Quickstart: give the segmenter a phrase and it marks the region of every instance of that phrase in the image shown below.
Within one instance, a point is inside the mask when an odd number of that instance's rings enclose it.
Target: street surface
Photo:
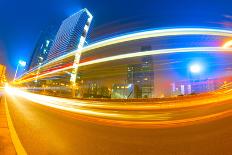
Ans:
[[[179,107],[177,102],[177,108],[155,109],[149,110],[145,109],[141,110],[124,110],[104,108],[100,107],[93,110],[98,115],[100,111],[104,114],[103,116],[97,115],[96,118],[91,119],[92,115],[82,114],[84,115],[76,115],[44,105],[39,104],[30,100],[24,96],[14,95],[8,93],[6,97],[12,119],[19,137],[27,153],[31,155],[42,154],[57,155],[62,154],[69,155],[84,154],[88,155],[118,154],[126,155],[145,154],[156,154],[167,155],[171,154],[210,155],[231,155],[232,137],[232,118],[231,114],[232,104],[232,100],[228,99],[230,95],[228,93],[226,100],[221,100],[211,104],[205,104],[186,107]],[[120,117],[105,115],[111,112],[118,113]],[[203,99],[204,95],[195,100],[199,102]],[[84,110],[93,109],[91,106],[86,106]],[[122,122],[125,116],[125,123],[118,123],[118,121]],[[75,108],[79,108],[83,110],[83,107],[77,106]],[[133,119],[131,118],[136,115],[139,116]],[[181,120],[188,120],[189,122],[183,121],[182,123]],[[159,125],[153,125],[159,122]],[[88,119],[83,118],[88,117]]]
[[[9,130],[6,116],[5,108],[2,96],[3,94],[3,90],[4,89],[0,88],[0,155],[16,155],[15,149],[11,139]]]

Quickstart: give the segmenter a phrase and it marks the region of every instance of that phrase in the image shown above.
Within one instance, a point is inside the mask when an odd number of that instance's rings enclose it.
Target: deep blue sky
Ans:
[[[232,25],[229,21],[232,21],[232,0],[36,0],[0,0],[0,63],[3,63],[7,65],[9,71],[12,73],[16,67],[18,59],[24,59],[28,62],[35,44],[41,30],[42,30],[49,25],[60,24],[63,19],[82,8],[88,8],[94,16],[94,21],[92,38],[100,38],[108,33],[121,32],[137,30],[141,30],[145,28],[174,27],[172,26],[207,26],[220,27]]]

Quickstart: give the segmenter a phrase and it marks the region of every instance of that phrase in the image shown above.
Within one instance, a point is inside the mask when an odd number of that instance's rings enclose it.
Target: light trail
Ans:
[[[25,92],[15,88],[6,87],[7,93],[18,102],[23,98],[31,102],[55,109],[67,112],[71,115],[77,114],[76,119],[86,120],[95,123],[106,124],[115,126],[134,127],[173,127],[192,124],[192,123],[196,123],[215,120],[216,119],[226,117],[232,115],[232,105],[228,102],[221,102],[224,100],[218,100],[216,101],[210,100],[211,103],[207,105],[201,104],[202,98],[197,99],[193,97],[192,101],[199,104],[198,107],[192,108],[192,106],[188,100],[180,104],[184,107],[179,107],[174,104],[172,108],[170,109],[169,105],[163,104],[166,106],[166,110],[156,105],[152,105],[157,107],[154,111],[141,107],[145,107],[148,105],[144,104],[140,105],[140,109],[136,111],[132,108],[124,109],[123,107],[128,105],[120,105],[121,109],[116,110],[111,108],[107,109],[101,108],[108,105],[99,105],[95,102],[82,101],[66,99],[41,95]],[[231,93],[227,94],[226,101],[232,100]],[[219,98],[219,96],[211,96],[211,98]],[[220,98],[223,98],[225,94],[222,94]],[[189,105],[189,108],[184,106]],[[226,111],[225,108],[219,108],[221,107],[226,107]],[[207,112],[210,110],[212,112]]]
[[[82,63],[79,64],[80,67],[94,64],[101,63],[105,62],[118,60],[130,58],[140,57],[144,56],[153,55],[167,54],[176,53],[180,53],[197,52],[231,52],[232,50],[232,49],[227,49],[219,47],[191,47],[189,48],[180,48],[156,50],[148,51],[138,52],[113,56],[105,58],[94,60],[88,62]]]
[[[87,52],[91,50],[119,43],[135,40],[147,38],[161,37],[165,36],[169,36],[188,35],[208,35],[219,36],[232,37],[232,31],[226,30],[217,29],[203,28],[174,28],[170,29],[150,30],[149,31],[139,32],[129,34],[117,37],[112,38],[95,43],[91,45],[87,46],[80,50],[75,50],[65,55],[61,56],[42,65],[40,66],[43,67],[69,57],[75,55],[75,53],[80,52],[82,53]],[[24,75],[25,75],[36,70],[39,67],[35,67],[28,72],[24,73],[20,78]]]
[[[60,99],[61,98],[56,98],[47,96],[39,95],[31,93],[23,92],[25,91],[20,91],[19,89],[7,87],[6,90],[7,93],[14,96],[19,96],[24,98],[28,100],[42,105],[47,106],[58,109],[66,111],[68,111],[85,115],[96,116],[94,117],[100,116],[104,116],[111,117],[117,114],[109,113],[105,113],[99,112],[92,110],[87,110],[79,108],[75,108],[71,107],[76,104],[72,104],[72,102],[71,102],[65,103],[64,100]],[[83,104],[79,103],[79,107],[80,106]],[[65,105],[61,105],[62,102]],[[67,100],[65,101],[67,102]]]
[[[80,67],[101,63],[118,60],[132,58],[145,56],[152,55],[168,54],[175,53],[179,53],[198,52],[231,52],[232,50],[232,49],[228,48],[214,47],[192,47],[188,48],[181,48],[167,49],[157,50],[138,52],[126,54],[123,54],[115,56],[108,57],[99,59],[93,60],[86,62],[78,64],[79,66]],[[69,66],[67,67],[43,74],[30,78],[25,80],[21,80],[20,83],[25,82],[27,82],[36,78],[38,79],[42,77],[56,73],[67,70],[72,68],[72,66]]]
[[[232,114],[232,105],[226,103],[220,104],[224,101],[232,100],[231,94],[232,90],[224,90],[218,93],[216,92],[209,97],[195,98],[191,100],[184,100],[180,103],[176,104],[154,105],[113,105],[115,104],[108,105],[91,102],[84,102],[66,99],[52,97],[24,92],[18,89],[10,88],[6,88],[8,94],[17,97],[21,97],[32,102],[55,109],[60,109],[58,110],[69,112],[80,115],[86,118],[86,117],[93,122],[99,122],[114,125],[119,125],[131,127],[136,126],[144,127],[157,126],[167,127],[171,125],[176,126],[183,124],[201,121],[208,121],[214,119],[217,117],[224,117]],[[117,37],[95,43],[80,50],[75,50],[67,54],[46,63],[39,67],[42,68],[67,58],[73,56],[78,52],[84,53],[99,48],[115,44],[136,40],[147,38],[152,38],[166,36],[193,35],[208,35],[217,36],[232,37],[232,31],[215,29],[197,28],[178,28],[174,29],[154,30],[135,33]],[[124,54],[102,58],[78,64],[80,67],[102,63],[124,59],[133,58],[151,55],[155,55],[175,53],[200,52],[231,52],[229,43],[223,47],[196,47],[182,48],[166,49],[147,51]],[[42,74],[25,80],[17,79],[21,83],[32,80],[36,78],[42,78],[57,73],[71,69],[73,66],[65,66],[65,67]],[[195,106],[196,110],[204,110],[200,112],[197,111],[189,118],[189,111],[184,108],[189,108],[191,111],[193,106]],[[33,69],[21,76],[21,77],[34,71],[39,68],[33,68]],[[216,107],[213,112],[209,113],[208,108]],[[223,108],[216,108],[226,105],[229,110],[223,110]],[[162,109],[166,112],[156,112]],[[179,109],[185,109],[182,114]]]
[[[223,45],[223,48],[231,48],[232,46],[232,40],[231,40],[227,42]]]
[[[110,45],[128,41],[141,39],[148,38],[158,37],[169,36],[188,35],[205,35],[224,36],[231,37],[232,35],[232,31],[228,30],[213,29],[205,28],[176,28],[172,29],[169,29],[153,30],[141,32],[134,33],[113,38],[96,43],[89,46],[88,46],[81,51],[84,52],[101,47],[107,46]]]
[[[210,104],[216,102],[220,102],[231,99],[232,89],[225,89],[221,90],[196,96],[197,100],[200,100],[201,102],[193,102],[190,100],[194,97],[192,95],[190,99],[188,98],[190,97],[182,98],[180,99],[182,100],[176,100],[176,98],[169,98],[169,100],[162,101],[154,101],[149,104],[144,105],[144,102],[141,101],[134,104],[127,104],[122,106],[122,102],[107,102],[82,100],[72,99],[68,99],[57,97],[43,95],[31,93],[29,92],[23,91],[23,89],[12,88],[7,86],[5,88],[8,93],[8,94],[12,94],[22,96],[34,102],[49,103],[56,104],[64,106],[68,106],[73,107],[73,106],[80,107],[96,109],[115,110],[150,110],[171,109],[193,107],[201,105],[205,105]],[[221,97],[221,94],[224,94],[224,97]],[[228,94],[226,96],[226,93],[230,93]],[[217,97],[220,96],[221,98]],[[211,99],[209,97],[210,95]]]

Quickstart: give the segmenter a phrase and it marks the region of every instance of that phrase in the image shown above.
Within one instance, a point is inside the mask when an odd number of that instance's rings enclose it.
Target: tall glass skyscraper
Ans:
[[[48,27],[42,31],[41,32],[39,37],[37,41],[34,49],[33,54],[29,63],[28,62],[27,70],[29,70],[35,67],[40,65],[47,60],[48,54],[52,45],[52,44],[54,41],[57,30],[57,28],[53,26],[50,26]]]
[[[82,48],[85,42],[86,37],[89,29],[90,24],[92,20],[92,16],[88,10],[86,9],[82,9],[82,10],[74,14],[63,21],[60,27],[56,36],[55,41],[48,56],[48,60],[51,60],[58,57],[68,53],[69,52],[76,49]]]

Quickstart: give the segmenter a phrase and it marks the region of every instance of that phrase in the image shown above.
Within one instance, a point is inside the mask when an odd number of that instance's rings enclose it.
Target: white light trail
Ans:
[[[173,28],[169,29],[151,30],[148,31],[140,32],[138,32],[129,34],[117,37],[112,38],[95,43],[85,47],[82,49],[81,50],[82,54],[83,52],[87,52],[94,49],[110,45],[124,42],[129,41],[147,38],[160,37],[165,36],[169,36],[188,35],[206,35],[221,36],[232,37],[232,31],[226,30],[217,29],[203,28]],[[41,67],[44,67],[55,62],[75,55],[75,53],[80,52],[79,50],[75,50],[67,54],[57,58],[42,65]],[[35,67],[21,76],[22,77],[27,74],[36,70],[38,68],[36,67]]]
[[[115,56],[108,57],[94,60],[82,63],[79,64],[79,67],[101,63],[118,60],[130,58],[140,57],[145,56],[152,55],[169,54],[174,53],[178,53],[197,52],[231,52],[232,50],[232,49],[223,48],[219,47],[192,47],[188,48],[181,48],[167,49],[157,50],[138,52],[132,53],[119,55]],[[67,67],[50,72],[37,76],[37,78],[39,78],[56,73],[67,70],[72,68],[72,66],[70,67],[71,66]],[[33,77],[28,79],[20,81],[21,82],[26,82],[26,81],[35,79],[35,77]]]
[[[169,54],[174,53],[179,53],[196,52],[231,52],[232,50],[232,49],[226,49],[219,47],[191,47],[189,48],[178,48],[170,49],[154,50],[150,51],[140,52],[125,54],[114,56],[94,60],[79,64],[80,67],[94,64],[106,62],[111,61],[124,59],[138,57],[146,56],[151,55]]]

